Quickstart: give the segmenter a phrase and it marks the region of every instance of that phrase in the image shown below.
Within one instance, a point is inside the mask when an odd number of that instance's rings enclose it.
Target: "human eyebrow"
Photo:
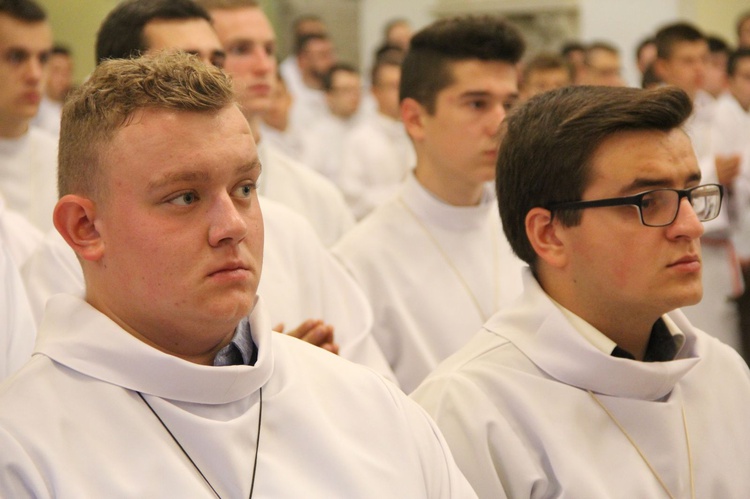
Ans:
[[[256,175],[260,175],[262,168],[261,162],[257,157],[255,159],[238,167],[235,172],[238,176],[245,175],[249,175],[254,173],[257,171]]]
[[[668,178],[637,178],[621,189],[619,194],[630,194],[650,189],[669,188],[674,185],[674,179]],[[693,183],[699,183],[701,179],[701,175],[700,172],[694,172],[687,177],[685,181],[686,185]]]
[[[478,90],[469,90],[459,95],[459,98],[465,100],[481,98],[490,98],[493,96],[490,92]]]
[[[151,192],[160,190],[172,184],[195,182],[205,182],[209,180],[210,176],[207,172],[199,171],[182,171],[178,172],[168,172],[148,183],[147,189]]]

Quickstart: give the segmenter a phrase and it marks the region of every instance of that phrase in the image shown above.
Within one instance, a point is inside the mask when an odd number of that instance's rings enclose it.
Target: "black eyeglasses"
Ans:
[[[687,189],[657,189],[644,192],[632,196],[584,201],[577,201],[553,203],[546,207],[549,211],[572,210],[601,207],[624,206],[631,205],[637,207],[643,225],[653,227],[661,227],[671,225],[677,217],[682,198],[687,197],[698,219],[702,222],[713,220],[719,215],[723,194],[723,186],[716,184],[706,184]]]

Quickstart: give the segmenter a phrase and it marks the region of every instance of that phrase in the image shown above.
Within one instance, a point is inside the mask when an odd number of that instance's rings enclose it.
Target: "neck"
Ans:
[[[740,98],[735,91],[731,90],[730,91],[731,93],[734,98],[740,106],[747,113],[750,109],[750,99],[748,99],[744,101],[740,99]]]
[[[4,120],[0,119],[0,138],[11,139],[15,139],[19,138],[28,132],[29,128],[29,121],[23,121],[23,122]]]
[[[302,77],[304,84],[308,87],[312,89],[318,90],[322,90],[322,83],[319,78],[314,75],[310,73],[303,73]]]
[[[546,293],[558,303],[587,322],[619,346],[634,356],[636,360],[643,361],[653,326],[660,316],[658,314],[644,313],[630,309],[624,311],[618,307],[610,306],[597,299],[588,299],[575,289],[567,289],[571,286],[561,286],[557,283],[563,283],[565,278],[560,275],[545,279],[543,270],[539,269],[538,274],[540,284]]]
[[[477,206],[481,201],[484,188],[483,182],[478,184],[459,177],[454,175],[441,175],[436,173],[433,168],[426,167],[418,161],[415,171],[415,176],[418,182],[426,189],[445,203],[455,206]]]
[[[267,126],[276,130],[282,132],[286,131],[288,124],[288,119],[269,120],[266,116],[263,121]]]

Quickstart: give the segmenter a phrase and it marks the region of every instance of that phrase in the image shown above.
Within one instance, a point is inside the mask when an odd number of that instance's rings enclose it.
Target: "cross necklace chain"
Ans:
[[[221,497],[205,475],[192,458],[163,420],[145,398],[140,391],[135,391],[156,418],[197,472],[212,491],[217,498],[221,499]],[[257,435],[251,483],[249,498],[252,499],[253,495],[258,457],[262,419],[263,400],[262,393],[262,387],[259,390],[259,410],[257,430]]]
[[[675,498],[658,472],[647,458],[644,453],[635,441],[614,415],[591,390],[586,390],[592,398],[604,411],[611,420],[619,429],[636,451],[659,483],[670,499],[675,499]],[[695,490],[693,466],[691,448],[684,405],[682,405],[682,419],[685,438],[687,451],[690,484],[691,498],[696,499]]]
[[[483,323],[487,321],[494,311],[494,308],[488,315],[483,309],[478,298],[463,275],[447,252],[430,229],[408,205],[403,198],[399,197],[399,202],[416,222],[420,227],[457,278],[465,292],[473,304],[477,312]],[[492,237],[493,258],[494,296],[493,307],[497,307],[500,293],[499,272],[498,242],[496,238],[501,235],[497,234]]]

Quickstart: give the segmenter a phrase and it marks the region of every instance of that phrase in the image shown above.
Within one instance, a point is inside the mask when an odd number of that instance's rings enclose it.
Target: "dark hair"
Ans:
[[[300,35],[299,30],[300,26],[307,22],[316,22],[324,24],[323,20],[320,16],[313,14],[305,14],[297,17],[293,20],[292,27],[292,31],[296,37]],[[326,32],[321,32],[322,34]]]
[[[380,75],[382,67],[393,66],[401,68],[404,58],[405,52],[401,49],[392,45],[384,45],[376,52],[376,56],[370,71],[370,80],[372,87],[377,87],[380,82]]]
[[[313,41],[318,40],[326,41],[330,39],[327,34],[321,33],[311,33],[303,35],[296,38],[295,42],[294,53],[298,56],[306,49],[307,45]]]
[[[706,39],[709,48],[709,52],[713,54],[718,53],[724,53],[728,55],[731,51],[729,46],[724,39],[714,35],[710,35],[706,37]]]
[[[641,83],[641,88],[645,89],[650,88],[663,83],[659,76],[657,74],[655,69],[655,65],[652,61],[652,63],[648,65],[642,76]]]
[[[125,59],[138,57],[148,50],[147,42],[143,33],[145,26],[154,19],[191,19],[200,18],[211,22],[210,16],[206,10],[191,0],[126,0],[115,7],[104,20],[97,34],[96,47],[96,60],[97,64],[107,59]]]
[[[567,58],[571,52],[580,51],[582,52],[585,51],[585,46],[581,42],[575,41],[569,41],[564,44],[561,49],[560,53],[563,57]]]
[[[382,58],[393,59],[397,59],[400,65],[405,55],[405,50],[398,46],[386,43],[384,43],[378,47],[375,51],[374,56],[374,60],[376,61]]]
[[[693,25],[686,23],[676,23],[665,26],[658,30],[655,36],[655,41],[657,49],[657,58],[665,60],[670,58],[674,47],[677,43],[686,42],[694,42],[706,39],[704,35]]]
[[[69,47],[65,45],[56,43],[57,44],[54,44],[50,52],[50,55],[62,55],[70,57],[72,53]]]
[[[325,92],[331,92],[333,89],[333,83],[334,77],[337,72],[345,72],[357,75],[359,75],[358,71],[353,65],[343,62],[338,62],[331,67],[323,76],[322,81],[322,87]]]
[[[602,142],[614,134],[625,131],[640,130],[669,131],[682,125],[692,112],[692,102],[685,92],[675,87],[664,87],[650,90],[585,86],[574,86],[547,92],[533,98],[512,112],[501,127],[502,138],[497,164],[497,195],[503,227],[507,238],[516,255],[535,269],[536,255],[526,234],[525,221],[528,212],[535,207],[545,207],[555,202],[579,200],[589,182],[591,159]],[[559,211],[554,214],[564,225],[573,226],[580,222],[580,211]]]
[[[727,73],[731,78],[735,75],[737,67],[738,61],[743,58],[747,58],[750,57],[750,47],[744,47],[730,53],[727,63]]]
[[[433,113],[437,94],[453,82],[451,63],[464,60],[499,61],[515,64],[521,59],[525,46],[523,39],[516,28],[501,18],[492,16],[463,16],[439,20],[415,34],[411,39],[410,46],[403,61],[400,85],[400,99],[413,98],[427,109],[428,113]]]
[[[527,81],[530,74],[534,72],[562,69],[566,71],[572,82],[574,70],[571,65],[563,56],[551,53],[540,53],[531,59],[524,65],[522,81]]]
[[[33,0],[0,0],[0,13],[3,13],[15,19],[26,22],[38,22],[46,20],[46,13],[42,7]]]

